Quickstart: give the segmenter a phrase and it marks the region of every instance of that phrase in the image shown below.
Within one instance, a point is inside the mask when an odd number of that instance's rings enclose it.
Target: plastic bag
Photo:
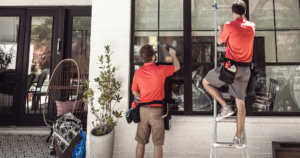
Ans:
[[[77,143],[76,147],[75,148],[73,153],[72,158],[85,158],[86,152],[85,141],[86,143],[86,137],[83,131],[80,129],[80,135],[81,135],[83,139]]]

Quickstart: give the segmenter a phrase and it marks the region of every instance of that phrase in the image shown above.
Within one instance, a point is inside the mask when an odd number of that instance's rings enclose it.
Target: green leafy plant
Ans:
[[[118,93],[121,87],[121,81],[116,81],[115,77],[115,73],[117,69],[111,65],[111,56],[113,52],[110,51],[110,46],[106,45],[105,48],[105,55],[101,55],[99,58],[100,64],[101,66],[99,67],[100,71],[100,75],[93,80],[98,83],[98,88],[101,93],[98,99],[98,104],[100,104],[100,108],[97,110],[93,104],[94,96],[94,92],[90,87],[84,94],[83,101],[91,106],[92,114],[97,118],[91,122],[95,128],[95,135],[99,136],[107,134],[117,125],[117,119],[115,122],[114,117],[118,119],[122,117],[122,113],[115,110],[113,110],[116,103],[119,102],[122,98]],[[86,86],[88,87],[90,81],[85,81]],[[106,61],[102,60],[106,59]]]

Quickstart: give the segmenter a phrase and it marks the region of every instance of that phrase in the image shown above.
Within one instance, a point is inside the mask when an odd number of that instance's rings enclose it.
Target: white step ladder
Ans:
[[[219,121],[216,121],[217,109],[217,103],[215,99],[214,100],[214,127],[212,137],[211,149],[210,158],[217,158],[217,148],[236,148],[236,145],[232,142],[217,142],[217,124],[220,123],[237,123],[236,118],[237,117],[230,117],[223,119]],[[218,37],[217,28],[217,10],[220,9],[231,9],[232,6],[230,5],[217,5],[217,0],[214,0],[215,5],[213,5],[213,6],[215,13],[215,62],[215,67],[217,67],[217,52],[226,52],[226,47],[218,47],[217,42]],[[245,128],[244,129],[242,134],[242,138],[244,142],[244,145],[242,149],[239,150],[243,150],[243,158],[250,158],[248,150],[247,143]],[[223,97],[230,97],[228,93],[222,93]]]

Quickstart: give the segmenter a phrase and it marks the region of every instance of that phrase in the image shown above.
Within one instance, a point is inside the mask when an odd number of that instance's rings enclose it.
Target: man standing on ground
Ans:
[[[251,74],[250,71],[250,63],[252,59],[253,49],[253,44],[255,29],[255,24],[246,20],[245,21],[246,8],[246,4],[241,0],[237,0],[232,4],[232,9],[233,17],[235,21],[228,22],[224,25],[218,25],[219,33],[218,44],[227,43],[226,54],[226,58],[230,60],[232,64],[235,63],[236,69],[234,81],[229,87],[229,93],[235,98],[237,107],[237,132],[235,136],[233,141],[236,145],[237,148],[242,148],[244,144],[241,138],[244,126],[246,113],[245,104],[246,91],[249,79]],[[206,90],[213,97],[220,103],[222,107],[219,114],[217,116],[217,121],[234,114],[234,112],[229,105],[227,105],[220,92],[217,88],[222,87],[225,83],[219,79],[220,72],[220,68],[217,68],[210,71],[207,75],[203,81],[203,85]]]
[[[151,102],[155,100],[164,100],[164,85],[166,77],[171,76],[172,74],[180,69],[180,65],[178,59],[176,58],[176,54],[175,50],[170,48],[170,52],[169,53],[172,58],[173,65],[161,65],[157,66],[154,62],[156,61],[156,55],[152,45],[145,45],[140,49],[139,53],[144,63],[142,67],[137,70],[134,76],[132,86],[132,92],[134,96],[139,97],[139,103],[146,103]],[[154,158],[162,158],[163,152],[162,145],[164,145],[165,132],[164,119],[162,118],[163,112],[163,108],[161,104],[152,104],[148,105],[140,106],[140,121],[137,128],[136,138],[135,138],[138,143],[136,149],[136,158],[144,158],[145,146],[149,141],[150,134],[152,131],[152,138],[154,146]]]

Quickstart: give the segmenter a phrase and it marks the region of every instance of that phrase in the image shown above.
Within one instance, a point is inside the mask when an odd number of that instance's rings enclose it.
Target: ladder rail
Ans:
[[[217,158],[217,148],[236,148],[235,144],[234,143],[218,142],[217,141],[217,123],[223,123],[221,122],[229,123],[229,122],[233,123],[237,123],[237,121],[232,119],[232,117],[218,122],[216,119],[217,113],[217,102],[215,98],[214,100],[214,127],[212,135],[212,139],[211,148],[210,158]],[[231,9],[231,6],[229,5],[217,5],[217,0],[214,0],[214,5],[213,5],[215,13],[215,47],[214,56],[215,54],[214,63],[214,67],[217,68],[217,53],[220,52],[226,52],[226,47],[218,47],[218,42],[217,44],[218,38],[218,33],[217,14],[217,10],[220,9]],[[243,149],[243,158],[250,158],[248,150],[247,141],[246,137],[245,126],[243,130],[243,134],[242,138],[244,139],[244,144],[246,145]]]

